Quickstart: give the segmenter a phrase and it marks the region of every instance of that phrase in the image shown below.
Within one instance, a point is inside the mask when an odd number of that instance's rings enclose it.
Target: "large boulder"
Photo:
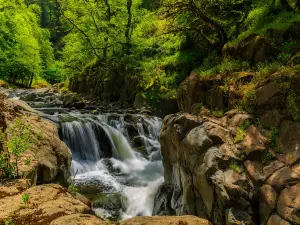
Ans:
[[[31,181],[31,185],[35,185],[37,183],[45,183],[58,182],[64,185],[67,185],[70,175],[70,170],[72,155],[66,144],[61,141],[59,136],[57,126],[48,120],[41,119],[41,114],[38,113],[21,100],[9,100],[4,94],[0,96],[0,106],[2,117],[0,115],[0,127],[4,130],[7,128],[8,124],[18,117],[22,117],[24,121],[30,128],[33,137],[37,138],[37,142],[27,151],[20,156],[19,167],[21,177]],[[25,162],[29,160],[30,164]]]
[[[234,110],[226,113],[221,119],[213,118],[205,114],[193,115],[186,113],[180,113],[167,116],[164,120],[160,137],[161,149],[163,159],[165,183],[160,188],[155,198],[154,215],[184,215],[188,214],[210,219],[215,224],[224,224],[228,225],[239,224],[247,225],[262,224],[299,224],[299,207],[296,192],[300,182],[300,167],[298,157],[293,151],[297,152],[298,128],[297,123],[285,121],[281,124],[282,128],[277,138],[279,142],[286,143],[281,154],[274,152],[270,147],[269,132],[256,126],[252,116]],[[242,140],[236,143],[235,138],[238,132],[243,132]],[[251,122],[248,128],[244,127],[245,121]],[[276,211],[278,215],[271,215]]]
[[[90,213],[90,208],[86,205],[78,200],[74,199],[70,193],[66,191],[66,189],[58,185],[52,184],[46,185],[36,186],[28,189],[22,193],[12,196],[5,197],[0,200],[0,223],[4,223],[4,221],[11,221],[16,224],[23,225],[45,225],[50,223],[54,220],[65,215],[68,215],[80,213]],[[24,194],[28,195],[29,199],[27,203],[23,201]]]
[[[161,225],[163,224],[168,225],[210,225],[212,224],[208,221],[204,219],[198,218],[194,216],[183,216],[179,217],[173,216],[175,217],[169,216],[171,217],[161,216],[156,216],[154,217],[135,217],[131,219],[126,220],[122,222],[121,221],[121,225]]]
[[[50,225],[105,225],[108,224],[104,221],[100,219],[95,216],[86,214],[71,214],[73,215],[69,215],[58,218],[51,222]]]
[[[22,172],[25,177],[31,174],[33,174],[28,171],[36,171],[37,183],[43,183],[58,182],[64,185],[67,185],[70,175],[70,169],[72,157],[72,153],[65,143],[60,140],[57,127],[52,123],[48,121],[42,119],[37,115],[32,114],[28,114],[25,118],[27,123],[29,124],[34,134],[39,137],[38,141],[30,150],[29,156],[30,154],[34,158],[30,161],[32,162],[29,166],[25,166]],[[25,160],[27,156],[24,155],[20,160]]]

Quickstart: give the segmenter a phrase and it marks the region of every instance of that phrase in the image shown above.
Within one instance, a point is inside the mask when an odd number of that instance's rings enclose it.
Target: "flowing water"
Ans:
[[[163,168],[161,160],[160,149],[158,138],[161,126],[161,120],[158,118],[139,115],[131,115],[128,123],[128,116],[114,114],[98,115],[86,115],[70,114],[65,116],[61,115],[61,133],[63,141],[68,145],[72,152],[73,156],[71,172],[75,179],[75,183],[80,192],[90,197],[94,200],[93,207],[94,211],[100,216],[108,218],[123,219],[139,215],[146,216],[152,215],[154,197],[159,186],[163,181]]]
[[[128,114],[123,115],[111,113],[101,115],[83,114],[76,112],[70,113],[70,109],[64,109],[59,94],[52,93],[45,90],[24,90],[20,89],[6,92],[9,97],[25,100],[31,107],[45,113],[43,117],[59,124],[61,137],[71,150],[73,156],[71,169],[71,173],[74,179],[75,184],[81,194],[85,195],[92,200],[93,210],[101,217],[118,220],[140,215],[141,216],[151,216],[153,211],[154,197],[160,184],[163,182],[163,169],[159,144],[158,139],[161,127],[161,119],[144,115]]]

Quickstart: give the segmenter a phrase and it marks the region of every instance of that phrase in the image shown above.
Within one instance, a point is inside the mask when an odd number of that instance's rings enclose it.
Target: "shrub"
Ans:
[[[29,125],[28,125],[23,117],[20,117],[10,124],[4,133],[1,133],[1,141],[3,145],[2,153],[1,151],[0,156],[0,169],[4,172],[6,176],[10,178],[15,177],[19,177],[19,163],[20,157],[23,153],[31,148],[38,140],[36,136],[31,129]]]
[[[22,195],[22,200],[25,205],[27,206],[28,203],[30,198],[29,194],[25,193]]]

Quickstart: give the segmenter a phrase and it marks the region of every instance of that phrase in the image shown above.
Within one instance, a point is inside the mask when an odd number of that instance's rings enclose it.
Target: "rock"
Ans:
[[[299,149],[300,143],[300,138],[299,140],[300,132],[300,124],[296,122],[288,121],[283,121],[280,127],[280,132],[279,136],[280,146],[282,150],[283,154],[283,156],[281,156],[286,164],[291,165],[298,161],[300,158],[300,147]]]
[[[275,188],[275,189],[279,191],[286,187],[286,186],[295,184],[295,183],[299,182],[300,178],[298,174],[294,171],[291,169],[287,167],[283,167],[285,168],[280,169],[277,171],[272,175],[269,178],[266,182],[268,184]]]
[[[260,87],[256,92],[256,101],[258,105],[263,105],[269,102],[276,94],[280,93],[280,90],[274,82],[270,83],[269,83],[264,86]]]
[[[187,112],[189,112],[191,108],[194,103],[200,103],[204,99],[204,95],[200,87],[200,83],[199,79],[196,74],[192,74],[182,83],[178,89],[177,94],[178,108],[179,106],[180,111]]]
[[[257,151],[260,152],[266,150],[266,146],[268,141],[266,137],[261,134],[258,128],[254,126],[250,126],[247,131],[246,135],[241,143],[237,144],[237,148],[242,151],[247,155],[249,155],[249,154]]]
[[[75,107],[77,109],[83,109],[85,107],[85,103],[83,99],[76,93],[69,93],[61,96],[61,100],[63,101],[63,106],[69,108]]]
[[[270,186],[269,185],[265,185],[260,188],[259,197],[259,204],[260,220],[262,224],[265,224],[268,220],[269,216],[276,206],[277,199],[278,195],[276,191]]]
[[[294,224],[300,224],[300,197],[299,193],[300,187],[300,183],[297,184],[289,187],[288,187],[284,190],[281,193],[278,201],[277,212],[281,217],[288,221],[289,221]]]
[[[17,180],[6,180],[0,181],[0,199],[6,197],[16,195],[24,191],[25,190],[30,187],[30,181],[25,179],[19,179]]]
[[[172,202],[171,204],[172,198],[172,196],[174,192],[175,187],[172,185],[161,185],[158,189],[158,190],[155,197],[154,202],[153,216],[158,216],[156,215],[163,216],[161,215],[167,216],[176,215],[175,209],[172,206]]]
[[[161,224],[168,225],[210,225],[212,224],[208,221],[194,216],[174,216],[168,217],[164,216],[146,217],[144,217],[140,216],[142,217],[137,217],[126,220],[122,222],[121,221],[121,225],[163,225]]]
[[[239,56],[245,60],[253,62],[255,64],[266,61],[270,59],[275,55],[277,51],[272,45],[267,38],[258,34],[252,33],[254,34],[251,34],[241,41],[237,47],[233,52],[234,52],[234,56]]]
[[[177,99],[160,99],[159,103],[155,106],[153,112],[154,110],[153,115],[158,117],[163,118],[167,115],[174,114],[178,112],[179,112],[178,103],[177,104]]]
[[[264,110],[259,113],[259,118],[263,126],[267,128],[277,127],[279,126],[281,121],[283,117],[283,115],[281,115],[279,110],[275,109],[271,109],[273,110],[268,110],[266,111]]]
[[[137,93],[139,94],[136,94],[134,102],[134,108],[136,109],[140,109],[144,107],[148,107],[149,106],[147,102],[146,96],[141,93]]]
[[[266,179],[268,179],[272,174],[285,166],[285,164],[281,162],[276,160],[276,161],[271,162],[263,168],[263,173]]]
[[[67,184],[70,176],[70,169],[72,156],[71,152],[64,142],[62,142],[59,137],[57,127],[50,122],[41,119],[37,116],[29,115],[26,119],[35,134],[41,137],[37,144],[32,147],[31,151],[34,155],[35,159],[37,163],[37,179],[38,183],[49,183],[54,181],[58,181],[62,184]],[[34,164],[31,165],[34,166]]]
[[[238,224],[245,225],[254,225],[254,222],[252,221],[252,217],[244,211],[239,210],[234,208],[230,209],[229,208],[226,212],[226,225],[234,225]]]
[[[245,165],[246,170],[250,176],[252,180],[256,183],[260,183],[261,184],[264,180],[265,178],[263,172],[263,168],[262,164],[258,161],[252,161],[248,160],[244,162],[244,167]]]
[[[273,214],[269,219],[267,225],[291,225],[290,223],[284,220],[279,216],[277,214]]]
[[[28,204],[24,205],[22,198],[22,194],[17,195],[3,198],[0,201],[0,222],[4,222],[5,219],[12,219],[15,223],[20,225],[24,224],[33,225],[42,225],[51,223],[54,220],[62,216],[67,215],[79,213],[88,213],[90,210],[88,206],[77,200],[72,197],[72,195],[59,185],[50,184],[48,185],[43,185],[34,187],[27,189],[24,193],[28,194],[29,198]]]
[[[72,214],[74,215],[69,215],[61,217],[52,221],[50,224],[51,225],[104,225],[108,224],[104,221],[100,219],[95,216],[86,214]]]

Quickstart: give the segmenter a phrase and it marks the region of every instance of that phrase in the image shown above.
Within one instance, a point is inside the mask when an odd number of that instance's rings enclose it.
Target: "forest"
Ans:
[[[300,15],[300,0],[294,0],[182,0],[22,0],[0,1],[0,78],[10,84],[25,87],[41,87],[51,84],[62,82],[69,88],[71,81],[85,79],[91,74],[95,74],[89,79],[93,84],[93,93],[98,94],[96,89],[109,80],[134,81],[138,90],[133,91],[144,93],[151,102],[159,98],[175,98],[177,86],[192,72],[202,77],[241,71],[251,71],[272,70],[292,64],[299,59],[299,51]],[[253,48],[261,48],[260,54],[252,55]]]

